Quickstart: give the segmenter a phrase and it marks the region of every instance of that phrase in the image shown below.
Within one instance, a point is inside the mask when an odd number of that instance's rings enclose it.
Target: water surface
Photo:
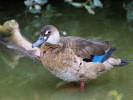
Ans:
[[[112,70],[102,74],[95,79],[96,80],[87,81],[85,86],[85,90],[83,93],[79,92],[66,91],[66,88],[57,87],[57,83],[58,84],[63,81],[54,76],[39,62],[35,61],[28,57],[23,57],[17,53],[1,45],[0,46],[0,100],[70,100],[68,99],[75,100],[107,100],[109,91],[114,90],[118,91],[118,92],[123,94],[123,100],[133,100],[133,65],[131,64],[125,67],[116,68]],[[49,24],[55,25],[60,31],[65,31],[70,35],[83,37],[88,39],[101,40],[108,40],[113,47],[114,45],[117,49],[115,55],[121,58],[129,59],[133,60],[133,49],[132,45],[133,35],[133,28],[131,23],[127,23],[124,10],[115,6],[113,8],[109,6],[102,9],[96,9],[96,15],[91,15],[87,13],[85,9],[77,9],[66,4],[55,4],[59,12],[63,13],[63,16],[59,17],[53,17],[50,19],[36,16],[29,14],[22,14],[24,8],[23,2],[17,3],[17,5],[13,2],[10,6],[8,2],[0,2],[0,23],[3,24],[6,20],[13,19],[17,20],[20,26],[21,33],[25,36],[31,41],[34,42],[39,36],[39,32],[42,26]],[[6,5],[9,8],[5,8]],[[79,83],[76,84],[79,85]]]

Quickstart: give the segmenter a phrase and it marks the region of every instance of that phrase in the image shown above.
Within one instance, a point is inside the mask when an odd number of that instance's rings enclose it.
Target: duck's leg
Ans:
[[[84,89],[84,81],[81,81],[80,84],[80,89],[83,93]]]

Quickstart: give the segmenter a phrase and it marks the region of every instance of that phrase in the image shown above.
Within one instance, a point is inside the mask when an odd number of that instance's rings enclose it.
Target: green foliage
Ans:
[[[127,12],[127,19],[129,20],[133,20],[133,10],[130,11],[129,9]]]
[[[96,7],[101,7],[102,9],[103,5],[100,0],[87,0],[85,3],[73,2],[73,0],[68,0],[67,2],[73,6],[77,7],[78,8],[84,7],[87,11],[87,12],[91,14],[95,14],[94,10],[92,10]],[[30,12],[34,14],[39,13],[41,13],[41,6],[47,3],[49,1],[47,0],[28,0],[24,1],[24,4],[28,7]],[[47,10],[46,13],[46,17],[50,17],[54,15],[55,16],[60,16],[63,15],[59,13],[55,14],[56,11],[52,9],[54,8],[51,7],[51,5],[47,5],[46,10]]]
[[[74,6],[78,8],[84,7],[88,12],[88,13],[92,14],[96,14],[95,13],[93,9],[97,7],[98,7],[102,8],[103,6],[103,5],[100,0],[92,0],[94,1],[90,0],[88,0],[84,3],[72,2],[73,1],[68,2],[73,6]],[[88,5],[88,3],[89,3],[89,4]]]
[[[24,2],[26,6],[30,6],[36,4],[43,5],[48,2],[46,1],[48,0],[28,0],[24,1]]]
[[[50,18],[55,16],[59,17],[57,16],[62,16],[62,13],[59,13],[56,9],[51,6],[51,4],[48,4],[46,7],[46,11],[44,13],[46,18]]]
[[[102,9],[103,5],[100,0],[94,0],[94,5],[97,7],[101,7]]]
[[[35,14],[36,13],[41,13],[41,9],[40,5],[34,5],[34,8],[31,9],[30,12]]]
[[[126,16],[128,21],[129,21],[133,20],[133,1],[130,2],[126,5],[124,2],[123,6],[127,11],[127,12]]]
[[[37,14],[43,14],[41,15],[47,18],[50,18],[54,16],[62,16],[61,12],[60,14],[57,10],[54,10],[56,9],[52,7],[51,4],[47,4],[46,7],[46,11],[43,11],[42,7],[40,7],[48,2],[48,0],[26,0],[25,2],[24,0],[24,4],[28,7],[30,13]]]
[[[84,6],[83,3],[71,2],[70,3],[70,4],[76,7],[80,8]]]
[[[95,8],[95,6],[93,2],[91,1],[90,0],[89,4],[91,8]]]
[[[41,13],[41,6],[47,3],[49,1],[47,0],[28,0],[24,1],[24,4],[28,7],[30,12],[35,14],[36,13]]]
[[[108,95],[112,97],[113,98],[115,98],[112,100],[122,100],[123,96],[123,94],[119,94],[116,90],[111,90],[113,91],[110,91]]]
[[[37,14],[42,14],[46,16],[44,17],[50,18],[54,16],[62,16],[62,14],[60,13],[51,6],[50,4],[46,5],[46,11],[42,11],[42,7],[40,7],[48,2],[48,0],[25,0],[24,3],[28,8],[30,13],[36,14],[39,13]],[[73,0],[64,0],[64,1],[69,3],[71,5],[78,8],[82,8],[82,7],[86,9],[88,13],[93,14],[95,14],[94,8],[98,7],[103,8],[103,4],[102,4],[101,0],[86,0],[86,2],[81,2],[83,3],[77,2],[73,2]],[[127,4],[124,3],[123,5],[123,9],[124,7],[127,11],[127,15],[126,13],[127,20],[133,20],[133,1],[132,1]]]
[[[84,6],[89,13],[91,14],[95,14],[95,13],[91,8],[90,6],[86,5],[84,5]]]

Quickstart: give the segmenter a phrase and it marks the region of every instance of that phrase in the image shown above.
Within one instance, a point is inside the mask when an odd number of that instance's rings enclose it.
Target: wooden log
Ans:
[[[29,39],[27,39],[23,36],[22,35],[20,32],[19,26],[17,22],[15,20],[11,20],[6,22],[2,25],[0,25],[0,43],[4,45],[8,48],[13,49],[18,52],[25,56],[29,56],[30,58],[35,59],[39,61],[41,61],[40,58],[40,48],[37,47],[33,48],[32,47],[32,43],[27,40]]]

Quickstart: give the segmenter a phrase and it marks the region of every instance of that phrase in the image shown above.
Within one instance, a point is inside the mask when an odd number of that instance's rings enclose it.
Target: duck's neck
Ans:
[[[58,44],[58,43],[60,39],[60,37],[59,32],[55,32],[54,34],[50,35],[50,36],[47,41],[48,43],[53,44]]]

